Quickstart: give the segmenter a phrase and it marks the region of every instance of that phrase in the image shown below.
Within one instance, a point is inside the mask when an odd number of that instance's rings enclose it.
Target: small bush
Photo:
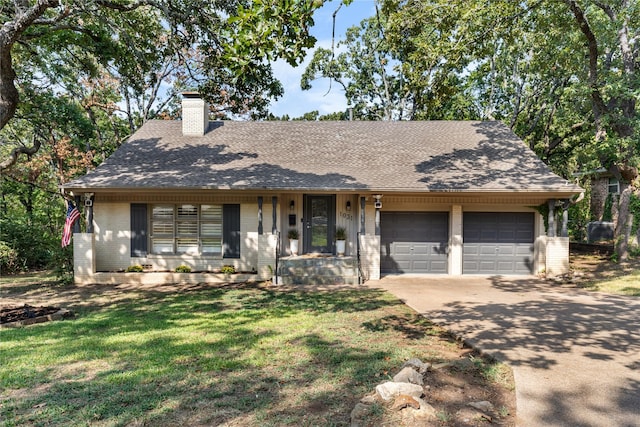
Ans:
[[[60,284],[67,285],[73,283],[74,274],[73,255],[73,250],[69,247],[63,248],[54,251],[50,261],[50,265]]]
[[[144,271],[143,267],[140,265],[132,265],[128,267],[127,266],[126,272],[133,272],[140,273]]]
[[[291,229],[289,229],[287,235],[288,239],[293,240],[297,240],[299,237],[299,233],[297,229],[293,228]]]
[[[226,265],[222,267],[220,271],[224,274],[235,274],[236,272],[236,270],[234,266],[230,265]]]
[[[190,266],[185,265],[181,265],[177,267],[176,267],[174,271],[177,273],[189,273],[192,271]]]
[[[3,273],[8,274],[16,273],[22,270],[19,261],[18,252],[14,249],[9,246],[6,242],[0,240],[0,269]]]

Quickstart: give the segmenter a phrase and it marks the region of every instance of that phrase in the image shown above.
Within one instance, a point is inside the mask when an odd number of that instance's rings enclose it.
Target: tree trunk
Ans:
[[[631,197],[634,191],[633,187],[631,185],[627,185],[622,192],[620,196],[619,207],[619,213],[618,220],[615,231],[616,240],[615,241],[615,248],[619,261],[626,261],[629,257],[629,241],[631,234],[633,222],[633,214],[630,208]]]
[[[14,115],[19,101],[19,95],[14,83],[16,75],[12,65],[11,47],[6,45],[5,40],[0,40],[0,129],[4,128],[5,126]]]

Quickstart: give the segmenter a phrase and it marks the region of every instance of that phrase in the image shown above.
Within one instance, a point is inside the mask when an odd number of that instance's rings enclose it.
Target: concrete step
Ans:
[[[354,257],[347,257],[323,256],[319,257],[301,256],[281,258],[279,261],[278,272],[283,284],[298,284],[302,285],[309,284],[331,285],[332,284],[358,284],[358,276],[357,259]]]

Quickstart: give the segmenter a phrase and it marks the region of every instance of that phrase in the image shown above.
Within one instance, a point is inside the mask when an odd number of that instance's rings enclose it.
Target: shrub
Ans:
[[[234,266],[230,265],[225,265],[220,269],[221,273],[226,274],[235,274],[236,272],[236,270]]]
[[[288,239],[292,240],[296,240],[299,238],[299,234],[297,229],[291,228],[293,229],[289,229],[287,235]]]
[[[181,265],[177,267],[176,267],[174,271],[177,273],[189,273],[192,271],[190,266],[185,265]]]
[[[346,240],[346,229],[343,227],[337,227],[336,229],[335,236],[336,240]]]
[[[54,250],[50,261],[50,265],[58,280],[62,284],[72,284],[74,275],[73,254],[73,250],[70,248],[60,248],[55,250]]]
[[[126,272],[133,272],[140,273],[144,271],[143,267],[140,265],[132,265],[128,267],[127,266]]]
[[[19,262],[18,252],[14,249],[9,246],[6,242],[0,240],[0,269],[3,273],[10,274],[19,272],[22,268]]]

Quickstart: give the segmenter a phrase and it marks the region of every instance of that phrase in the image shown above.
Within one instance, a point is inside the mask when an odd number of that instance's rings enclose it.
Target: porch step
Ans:
[[[282,284],[292,285],[296,284],[307,285],[358,284],[358,274],[357,259],[354,257],[319,257],[297,256],[282,258],[279,261],[278,274],[281,278]]]

